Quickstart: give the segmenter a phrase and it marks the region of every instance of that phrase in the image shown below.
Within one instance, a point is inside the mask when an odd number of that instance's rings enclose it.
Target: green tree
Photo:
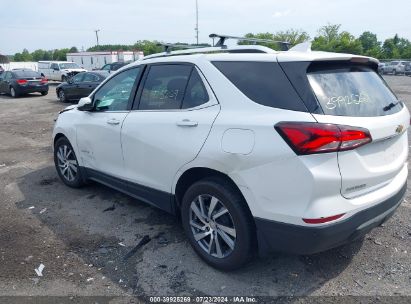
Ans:
[[[52,54],[52,58],[53,60],[64,61],[66,60],[66,55],[69,51],[69,49],[67,48],[63,49],[55,49]]]
[[[13,57],[13,61],[19,62],[23,61],[22,58],[22,54],[20,53],[16,53]]]
[[[310,40],[310,37],[308,33],[302,30],[295,29],[291,29],[289,30],[276,32],[274,35],[274,39],[280,41],[290,42],[292,46],[293,45],[294,45],[305,42]]]
[[[22,53],[16,53],[14,57],[15,62],[16,61],[21,61],[19,62],[26,61],[33,61],[33,57],[32,56],[27,49],[24,49]]]
[[[139,51],[143,51],[145,55],[148,55],[161,52],[163,51],[163,47],[161,45],[160,46],[158,41],[154,41],[145,40],[141,41],[137,41],[132,47],[133,50]]]
[[[35,50],[31,55],[32,55],[33,61],[40,61],[44,59],[46,51],[41,49],[37,49],[39,50]]]
[[[319,29],[318,34],[313,40],[312,49],[314,50],[345,53],[359,54],[363,54],[363,48],[360,40],[355,38],[353,35],[346,31],[339,32],[341,25],[335,25],[329,24],[324,26]]]
[[[407,39],[400,37],[396,34],[393,38],[389,38],[384,41],[382,48],[382,56],[385,58],[395,59],[396,58],[401,58],[410,59],[411,57],[411,42]]]
[[[382,57],[388,59],[398,58],[400,57],[400,53],[397,45],[398,43],[398,39],[397,35],[393,38],[389,38],[384,41],[382,48]]]
[[[307,41],[311,38],[308,33],[302,30],[294,29],[289,30],[276,32],[277,33],[256,33],[258,34],[249,33],[244,36],[247,38],[253,38],[270,40],[277,41],[289,42],[292,46],[299,43]],[[257,44],[269,47],[273,49],[277,49],[282,48],[278,43],[274,42],[273,43],[267,42],[262,42]],[[241,41],[237,44],[244,45],[248,45],[253,44],[253,42],[245,41]]]
[[[325,26],[322,26],[318,31],[319,36],[323,37],[327,43],[331,43],[339,39],[341,24],[329,24]]]
[[[381,56],[381,42],[378,41],[377,36],[377,35],[368,31],[365,31],[360,35],[358,39],[361,43],[362,47],[363,47],[364,55],[380,58]]]

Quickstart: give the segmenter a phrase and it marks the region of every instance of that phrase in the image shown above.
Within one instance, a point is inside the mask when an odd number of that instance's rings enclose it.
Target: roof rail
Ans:
[[[219,38],[219,39],[215,45],[216,46],[223,46],[225,45],[225,41],[229,39],[232,39],[240,41],[254,42],[255,46],[258,42],[263,43],[277,43],[281,46],[284,51],[288,50],[291,43],[287,41],[280,41],[267,39],[251,38],[243,37],[239,37],[226,35],[214,34],[216,33],[208,35],[211,38]]]
[[[276,53],[276,51],[270,48],[264,46],[256,45],[241,45],[229,47],[225,46],[219,47],[204,47],[196,48],[181,50],[173,51],[158,53],[146,56],[140,60],[145,60],[153,58],[173,56],[181,55],[185,55],[205,53],[225,52],[230,53]]]

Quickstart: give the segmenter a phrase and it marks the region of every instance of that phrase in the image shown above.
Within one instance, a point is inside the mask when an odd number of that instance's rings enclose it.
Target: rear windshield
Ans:
[[[39,78],[42,76],[37,72],[33,71],[29,71],[23,70],[25,71],[21,70],[23,71],[13,71],[13,75],[14,73],[15,77],[22,78],[28,78],[26,77],[35,78]]]
[[[308,78],[311,86],[326,116],[327,115],[365,117],[390,115],[401,110],[403,106],[389,88],[385,82],[375,71],[367,67],[354,66],[350,67],[344,67],[332,69],[313,69],[308,71]]]
[[[213,61],[214,66],[225,76],[246,96],[253,101],[259,104],[270,107],[298,111],[307,111],[305,106],[295,91],[287,77],[285,75],[278,63],[272,62],[233,61]]]

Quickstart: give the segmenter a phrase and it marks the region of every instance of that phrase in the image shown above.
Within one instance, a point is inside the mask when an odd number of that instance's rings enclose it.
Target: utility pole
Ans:
[[[99,41],[98,32],[101,30],[99,29],[93,31],[96,33],[97,46],[99,45]]]
[[[198,17],[199,13],[198,8],[198,0],[196,0],[196,25],[195,30],[196,34],[195,38],[196,36],[197,46],[199,43],[199,32]]]

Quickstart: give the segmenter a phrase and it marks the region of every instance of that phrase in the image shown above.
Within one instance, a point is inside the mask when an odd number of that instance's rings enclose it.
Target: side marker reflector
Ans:
[[[313,219],[309,219],[303,218],[303,221],[308,224],[320,224],[325,223],[336,220],[342,217],[345,214],[338,214],[340,215],[336,215],[328,217],[319,218]]]

